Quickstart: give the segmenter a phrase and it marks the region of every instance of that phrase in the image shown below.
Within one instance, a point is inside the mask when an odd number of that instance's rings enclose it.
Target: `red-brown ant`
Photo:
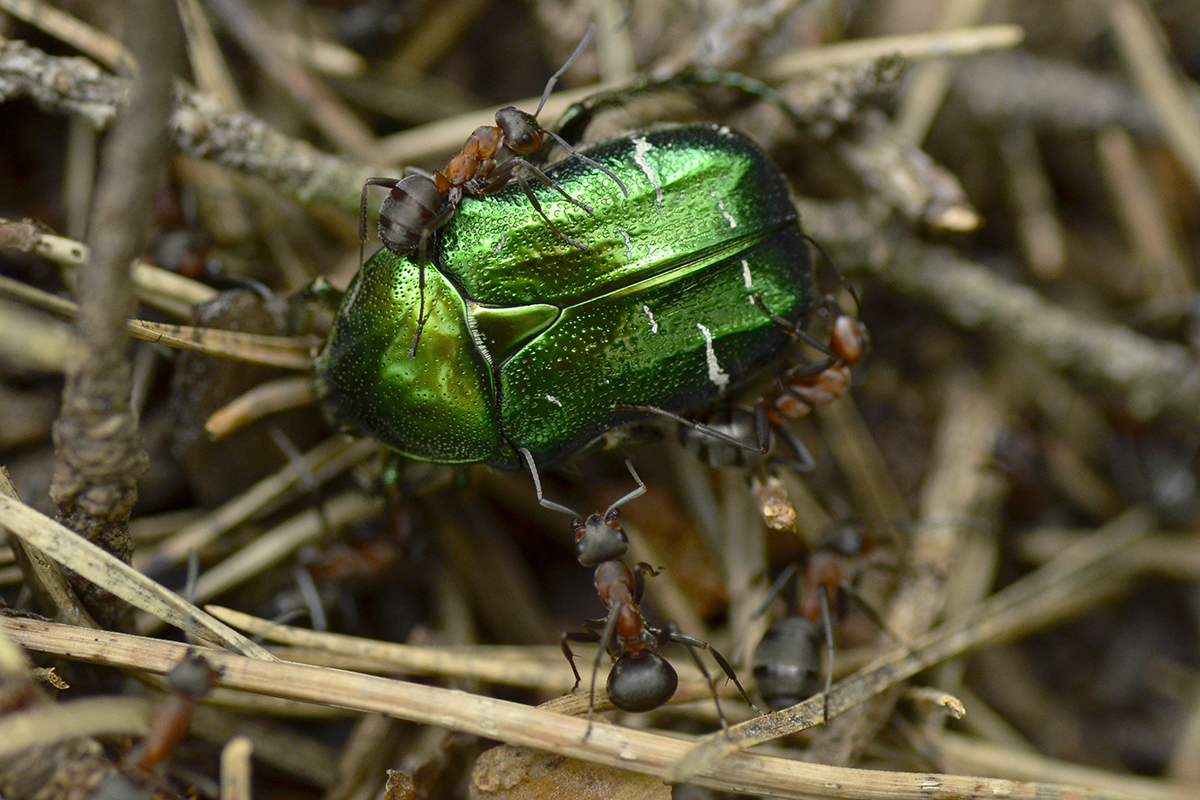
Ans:
[[[678,676],[674,668],[659,652],[668,644],[675,643],[684,646],[711,688],[722,727],[728,728],[711,676],[694,650],[707,650],[751,707],[758,711],[725,657],[706,642],[681,634],[672,625],[656,629],[648,625],[640,610],[647,575],[652,577],[660,573],[648,564],[641,562],[632,570],[620,560],[628,551],[628,537],[619,519],[618,506],[644,494],[646,488],[630,462],[625,462],[638,487],[612,504],[604,514],[594,513],[585,518],[567,507],[545,499],[532,455],[522,448],[521,453],[530,468],[539,502],[543,507],[573,516],[579,562],[586,567],[595,565],[594,582],[598,595],[608,610],[608,617],[584,621],[584,631],[564,633],[560,641],[562,650],[574,673],[576,690],[582,681],[569,642],[600,644],[593,665],[589,694],[587,739],[590,734],[595,705],[595,685],[603,654],[607,652],[614,661],[606,683],[608,698],[617,709],[630,712],[650,711],[660,707],[673,697],[678,685]],[[609,558],[596,561],[603,554]]]
[[[445,168],[430,175],[412,174],[403,178],[371,177],[364,183],[360,203],[360,266],[363,259],[362,248],[367,238],[366,217],[368,190],[373,185],[390,190],[381,205],[379,215],[379,236],[384,247],[398,256],[418,249],[420,305],[417,327],[408,355],[413,358],[426,320],[424,305],[424,268],[428,241],[434,232],[452,218],[465,196],[485,197],[500,191],[511,180],[516,179],[535,210],[558,236],[570,245],[585,251],[587,246],[568,237],[547,217],[540,204],[517,170],[522,169],[545,186],[554,189],[568,201],[590,214],[592,209],[565,192],[538,168],[524,158],[539,151],[547,137],[554,139],[565,151],[608,175],[628,198],[628,191],[620,179],[610,170],[572,148],[562,137],[540,125],[537,117],[559,78],[579,56],[590,41],[595,29],[591,27],[567,62],[548,80],[537,109],[532,115],[514,107],[504,107],[495,114],[495,126],[480,126],[468,138],[460,153],[452,157]]]
[[[761,400],[772,424],[779,424],[783,418],[797,419],[810,413],[813,409],[832,402],[844,394],[850,384],[850,368],[863,359],[870,350],[869,336],[864,324],[857,318],[837,309],[827,345],[815,345],[828,354],[826,359],[818,363],[797,365],[785,372],[774,389]],[[806,335],[796,334],[809,341]]]
[[[770,709],[777,710],[797,704],[817,693],[821,685],[819,651],[823,635],[827,654],[824,685],[825,699],[824,715],[828,720],[828,697],[832,682],[834,644],[831,620],[839,615],[840,598],[844,594],[851,595],[882,630],[891,633],[879,615],[859,597],[846,578],[861,565],[861,559],[873,549],[875,542],[858,527],[843,525],[828,529],[804,562],[799,595],[792,614],[776,621],[767,630],[752,657],[752,671],[759,694]],[[767,603],[771,602],[799,570],[793,562],[777,579],[768,593]]]
[[[141,776],[146,776],[171,755],[188,732],[194,715],[196,701],[211,693],[219,673],[202,655],[190,654],[167,674],[167,682],[172,691],[162,702],[155,714],[149,734],[131,755],[129,762],[132,771]]]
[[[129,752],[123,762],[124,771],[109,772],[98,783],[91,796],[95,800],[148,800],[154,793],[143,788],[156,768],[170,757],[188,733],[194,715],[196,701],[204,697],[212,691],[219,673],[204,657],[195,653],[191,653],[167,673],[167,680],[171,692],[159,705],[155,712],[149,733],[139,745]]]
[[[826,301],[835,314],[827,345],[823,344],[767,309],[759,294],[751,298],[771,319],[787,328],[791,334],[825,353],[827,357],[818,363],[796,365],[787,370],[751,407],[731,406],[714,413],[700,423],[653,409],[682,423],[679,433],[681,443],[709,465],[718,468],[759,466],[774,448],[775,437],[782,438],[795,455],[790,464],[799,471],[810,471],[814,465],[813,459],[801,442],[786,426],[786,419],[797,419],[842,396],[850,385],[850,368],[863,359],[869,350],[869,338],[865,325],[858,319],[844,312],[831,300]]]

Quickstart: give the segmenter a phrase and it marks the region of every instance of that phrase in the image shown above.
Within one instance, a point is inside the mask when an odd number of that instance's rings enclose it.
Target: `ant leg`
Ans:
[[[545,213],[540,204],[523,178],[517,176],[515,179],[529,200],[531,204],[546,223],[558,236],[570,245],[584,251],[589,250],[586,245],[569,237],[558,228],[549,218]]]
[[[709,652],[728,678],[733,682],[746,703],[752,709],[760,716],[764,713],[752,700],[737,677],[735,671],[728,661],[718,650],[708,643],[682,634],[672,627],[668,632],[669,640],[683,645],[688,648],[693,658],[697,663],[705,677],[709,679],[709,674],[691,648],[695,647]]]
[[[757,447],[708,426],[696,422],[657,406],[620,403],[613,403],[613,411],[636,411],[654,414],[671,419],[706,436],[732,445],[738,448],[763,455],[767,452],[769,443],[760,442]]]
[[[367,237],[367,213],[368,191],[371,186],[377,186],[391,190],[399,184],[399,179],[379,177],[371,177],[365,181],[362,189],[360,201],[359,237],[360,249],[360,270],[364,262],[364,248]]]
[[[796,458],[795,462],[778,462],[787,465],[796,471],[804,473],[812,471],[816,466],[815,460],[807,448],[791,430],[784,425],[778,425],[773,427],[777,434],[786,441],[795,454]]]
[[[834,641],[826,587],[822,584],[819,588],[819,597],[827,651],[826,675],[823,702],[823,722],[828,725],[829,715],[829,696],[831,689],[834,664]]]
[[[646,562],[638,562],[633,569],[635,582],[634,591],[634,602],[640,605],[644,596],[645,586],[645,579],[648,577],[656,577],[661,573],[662,569],[656,569]]]
[[[609,613],[604,630],[600,636],[599,645],[594,661],[589,691],[588,724],[583,740],[585,743],[590,736],[594,721],[596,681],[602,657],[614,640],[621,606],[617,605]]]
[[[589,214],[593,214],[593,209],[589,206],[573,197],[535,165],[519,157],[513,157],[504,162],[493,171],[486,184],[477,192],[482,195],[490,195],[505,185],[511,179],[521,180],[520,176],[512,175],[518,168],[524,168],[544,186],[555,190],[566,200]],[[535,208],[541,211],[535,200]]]
[[[427,319],[425,315],[425,263],[427,247],[429,236],[429,229],[424,229],[421,235],[418,247],[419,295],[419,309],[416,330],[407,355],[411,359],[415,358],[417,347]]]
[[[661,633],[663,639],[683,645],[700,671],[711,691],[722,729],[728,734],[729,725],[721,707],[719,697],[712,677],[695,651],[695,646],[703,649],[710,649],[708,644],[696,639],[679,634],[673,623],[668,623]]]
[[[861,593],[848,582],[842,581],[839,585],[839,589],[855,600],[860,607],[867,615],[875,625],[899,646],[911,651],[912,647],[903,635],[887,624],[877,610],[863,597]]]
[[[788,581],[796,575],[798,567],[796,562],[792,562],[784,569],[771,585],[764,600],[756,610],[752,613],[750,619],[754,620],[762,616],[773,601],[779,597]]]
[[[416,331],[408,353],[410,359],[415,357],[420,338],[428,318],[425,314],[425,268],[428,243],[434,232],[448,221],[454,214],[457,209],[457,203],[449,203],[434,216],[422,231],[418,247],[419,293],[419,311]]]
[[[563,632],[560,638],[560,647],[571,668],[574,675],[575,681],[574,685],[571,690],[572,693],[577,690],[581,682],[581,676],[575,664],[574,660],[575,654],[570,650],[569,643],[572,641],[590,641],[590,634],[574,633]]]

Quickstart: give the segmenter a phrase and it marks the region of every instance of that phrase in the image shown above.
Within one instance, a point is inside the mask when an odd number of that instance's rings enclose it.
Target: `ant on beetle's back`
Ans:
[[[569,59],[547,82],[537,110],[532,114],[510,106],[496,112],[494,126],[480,126],[469,137],[459,153],[452,157],[444,169],[430,174],[412,174],[403,178],[373,177],[364,182],[360,202],[360,267],[363,260],[362,248],[366,240],[366,217],[368,190],[375,185],[389,190],[379,210],[379,235],[384,248],[401,257],[417,249],[420,274],[420,305],[417,327],[408,355],[413,358],[426,320],[424,305],[424,269],[430,236],[451,219],[465,196],[483,198],[498,192],[515,178],[535,210],[557,235],[570,245],[585,250],[586,245],[567,236],[550,220],[518,171],[522,170],[545,186],[556,190],[569,202],[591,214],[590,207],[570,196],[540,169],[525,158],[539,151],[547,138],[552,138],[569,154],[580,159],[608,175],[627,198],[628,191],[620,179],[609,169],[575,150],[561,137],[540,125],[536,119],[559,77],[569,68],[589,42],[595,29],[589,30]]]

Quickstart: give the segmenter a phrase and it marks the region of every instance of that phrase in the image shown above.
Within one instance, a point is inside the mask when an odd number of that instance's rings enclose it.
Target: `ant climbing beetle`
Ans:
[[[759,694],[773,711],[798,704],[821,689],[819,651],[823,637],[827,652],[824,687],[824,720],[828,720],[829,691],[832,685],[834,645],[832,619],[839,616],[840,596],[847,594],[853,597],[882,631],[897,639],[875,610],[858,595],[846,578],[853,566],[874,548],[875,541],[857,526],[839,525],[827,530],[804,562],[799,594],[793,613],[772,623],[755,649],[752,659],[752,671]],[[800,570],[794,562],[781,573],[769,591],[763,609],[780,594],[784,587]]]
[[[698,423],[680,418],[679,439],[684,446],[713,468],[758,467],[774,448],[776,437],[784,440],[796,457],[790,463],[797,471],[806,472],[813,468],[814,462],[803,443],[786,427],[785,419],[798,419],[842,396],[850,386],[850,369],[866,356],[870,347],[869,335],[865,326],[859,319],[841,309],[831,297],[826,297],[826,305],[833,317],[827,343],[823,343],[769,310],[758,294],[751,299],[759,309],[788,332],[826,355],[822,361],[793,365],[777,378],[772,386],[755,401],[752,407],[728,406],[715,412]]]
[[[366,220],[368,189],[373,186],[389,189],[379,209],[379,235],[384,248],[401,256],[418,249],[420,307],[417,328],[408,356],[413,359],[426,319],[424,312],[424,268],[429,237],[453,217],[466,196],[482,198],[495,194],[515,179],[538,214],[563,241],[581,250],[587,250],[586,245],[567,236],[546,215],[537,199],[517,171],[522,169],[545,186],[554,189],[566,200],[590,214],[592,208],[571,196],[541,170],[524,158],[539,152],[547,137],[554,139],[566,152],[608,175],[628,198],[628,191],[621,179],[610,169],[574,149],[558,134],[541,126],[537,117],[561,75],[570,67],[590,42],[595,27],[589,29],[571,56],[546,84],[537,110],[531,114],[511,106],[497,110],[494,126],[481,126],[472,133],[458,154],[452,157],[444,169],[432,174],[410,174],[403,178],[371,177],[364,183],[360,201],[360,269],[363,261],[362,249],[367,237]]]
[[[806,415],[816,408],[834,401],[845,393],[850,383],[850,368],[861,361],[869,352],[870,342],[866,327],[858,318],[840,309],[835,301],[829,300],[835,314],[827,345],[816,342],[804,332],[796,330],[787,320],[777,317],[762,305],[760,298],[755,298],[760,306],[774,320],[792,329],[795,336],[811,344],[827,354],[827,358],[819,363],[796,365],[782,374],[773,390],[764,397],[768,419],[774,423],[783,418],[797,419]]]
[[[532,455],[523,449],[522,454],[531,471],[539,503],[544,507],[573,516],[579,562],[585,566],[595,566],[594,583],[598,594],[608,611],[607,617],[585,621],[583,631],[564,633],[560,640],[562,651],[572,669],[576,690],[582,680],[569,645],[573,642],[599,644],[592,671],[588,706],[589,736],[595,708],[595,685],[603,653],[607,652],[613,661],[606,684],[609,699],[616,708],[633,713],[658,709],[673,696],[678,685],[678,676],[674,668],[660,653],[667,644],[674,643],[684,646],[711,688],[722,727],[729,729],[710,675],[695,649],[708,650],[728,678],[733,681],[748,705],[760,714],[725,657],[708,643],[682,634],[672,624],[658,629],[648,625],[640,609],[645,587],[645,578],[660,574],[650,565],[640,561],[632,570],[621,559],[628,552],[628,538],[619,518],[619,507],[645,493],[645,486],[629,461],[625,462],[638,487],[613,503],[603,514],[593,513],[586,517],[543,496],[540,481]]]

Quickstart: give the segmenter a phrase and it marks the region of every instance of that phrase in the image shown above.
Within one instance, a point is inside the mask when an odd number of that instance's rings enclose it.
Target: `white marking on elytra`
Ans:
[[[555,397],[549,394],[546,394],[545,397],[548,401],[556,405],[561,408],[563,407],[563,403]]]
[[[631,240],[628,234],[625,230],[618,228],[624,240],[627,254],[627,263],[631,263],[634,259],[632,249],[632,245]]]
[[[720,211],[729,223],[731,228],[737,228],[738,223],[730,213],[726,211],[723,200],[717,196],[716,191],[712,191],[711,194],[717,200],[717,204]]]
[[[742,262],[744,283],[746,289],[748,290],[753,288],[753,281],[749,265],[747,260],[743,258]]]
[[[651,326],[652,334],[658,334],[658,325],[651,311],[647,305],[643,305],[642,309],[648,317]]]
[[[723,125],[717,128],[717,132],[721,135],[727,137],[732,137],[732,133],[730,128]]]
[[[633,141],[635,145],[634,159],[646,176],[648,181],[655,187],[656,192],[655,199],[656,207],[661,209],[664,194],[662,186],[658,182],[652,168],[644,156],[654,148],[645,137],[635,137]]]
[[[502,233],[502,234],[494,249],[493,254],[498,255],[505,243],[506,239],[507,233]]]
[[[714,348],[712,335],[709,329],[701,323],[696,323],[705,338],[708,375],[709,380],[722,391],[728,386],[730,379],[728,374],[723,371],[717,359]]]

